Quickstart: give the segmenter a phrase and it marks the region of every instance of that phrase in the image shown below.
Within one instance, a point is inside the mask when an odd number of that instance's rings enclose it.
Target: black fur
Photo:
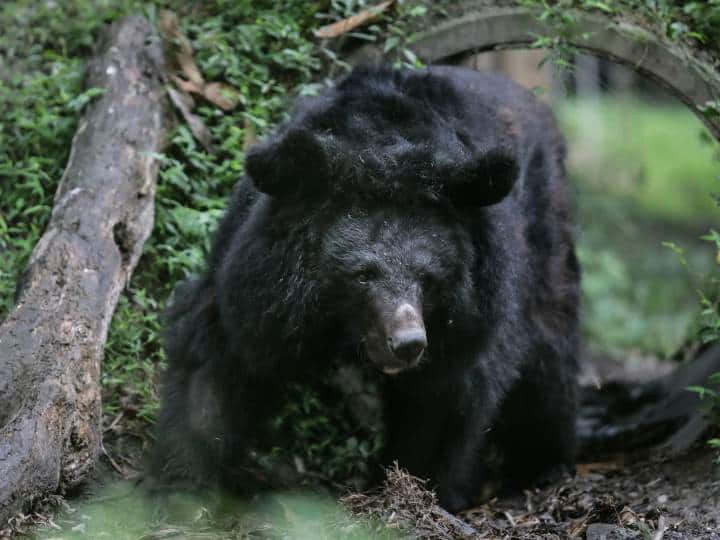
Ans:
[[[241,479],[238,470],[264,422],[277,405],[286,383],[314,376],[338,356],[352,363],[368,359],[389,372],[399,369],[385,341],[392,324],[412,324],[427,331],[427,345],[418,366],[407,364],[399,374],[382,377],[386,436],[385,461],[396,460],[414,474],[431,479],[445,507],[455,510],[468,505],[481,477],[480,462],[490,434],[505,454],[505,477],[512,485],[523,485],[558,467],[573,463],[579,267],[574,252],[561,138],[549,111],[529,93],[501,76],[448,67],[414,71],[368,67],[357,69],[319,97],[299,101],[289,121],[247,154],[247,175],[236,186],[229,209],[218,230],[205,275],[178,288],[170,308],[166,345],[168,358],[154,472],[169,482],[220,483],[232,487]],[[413,306],[407,323],[398,305]]]

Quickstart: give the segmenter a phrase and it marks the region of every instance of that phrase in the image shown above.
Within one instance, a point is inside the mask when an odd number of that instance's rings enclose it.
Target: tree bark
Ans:
[[[108,327],[118,299],[140,257],[144,243],[152,229],[157,168],[156,154],[163,148],[168,120],[163,81],[163,58],[161,41],[152,26],[142,17],[129,17],[107,28],[88,70],[86,86],[106,89],[103,95],[88,106],[74,137],[68,164],[58,187],[51,220],[33,253],[19,285],[16,307],[0,327],[0,524],[47,493],[62,492],[79,484],[95,465],[101,441],[100,369]]]

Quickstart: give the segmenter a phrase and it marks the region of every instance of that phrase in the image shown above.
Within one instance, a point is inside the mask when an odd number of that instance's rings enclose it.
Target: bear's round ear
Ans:
[[[495,148],[473,157],[460,165],[454,167],[451,175],[447,178],[443,192],[456,206],[466,208],[492,205],[500,202],[511,192],[519,174],[519,167],[512,150],[503,148]]]
[[[327,187],[329,180],[329,164],[328,153],[315,134],[303,128],[291,128],[278,137],[272,137],[266,141],[251,147],[246,155],[246,170],[258,190],[276,198],[289,198],[295,196],[311,196],[321,192]]]

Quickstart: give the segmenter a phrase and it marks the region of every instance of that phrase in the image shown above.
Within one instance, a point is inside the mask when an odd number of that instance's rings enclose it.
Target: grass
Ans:
[[[0,321],[6,316],[12,306],[15,284],[50,216],[53,193],[68,156],[69,144],[77,123],[77,111],[71,107],[72,100],[81,93],[83,58],[88,52],[93,29],[99,24],[97,13],[87,18],[68,17],[73,30],[70,37],[66,32],[54,32],[60,17],[52,16],[41,6],[36,10],[17,3],[3,3],[0,7],[0,26],[3,30],[0,40],[0,131],[0,250]]]

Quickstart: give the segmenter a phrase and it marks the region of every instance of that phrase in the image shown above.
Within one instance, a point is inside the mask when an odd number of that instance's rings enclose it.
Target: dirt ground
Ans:
[[[522,495],[494,499],[483,505],[459,514],[460,522],[436,508],[417,482],[398,471],[391,472],[384,491],[372,496],[352,496],[343,500],[355,515],[370,515],[383,522],[410,532],[411,536],[427,538],[530,539],[584,538],[588,540],[637,539],[720,539],[720,483],[713,462],[713,455],[699,447],[689,455],[675,460],[656,459],[630,465],[614,463],[578,465],[578,475],[546,488],[527,491]]]

